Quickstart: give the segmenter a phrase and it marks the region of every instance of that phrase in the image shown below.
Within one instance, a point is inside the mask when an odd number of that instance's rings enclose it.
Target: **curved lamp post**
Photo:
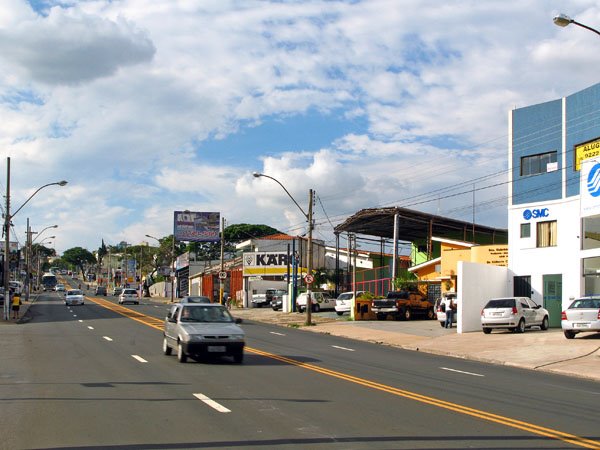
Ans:
[[[308,223],[307,254],[307,274],[308,278],[305,277],[305,281],[307,285],[306,321],[305,325],[309,326],[312,325],[312,319],[311,315],[312,309],[312,298],[311,294],[312,272],[313,256],[312,237],[313,222],[312,217],[313,190],[309,188],[309,198],[308,213],[306,213],[281,182],[280,182],[275,178],[271,176],[253,171],[253,176],[257,178],[262,177],[268,178],[274,181],[281,186],[281,187],[302,213],[305,217]]]
[[[10,209],[10,157],[7,157],[7,172],[6,195],[6,202],[4,222],[4,235],[5,239],[4,246],[4,259],[3,270],[5,299],[4,306],[4,320],[9,320],[9,291],[9,266],[10,244],[10,232],[11,220],[39,191],[49,186],[57,185],[62,186],[66,185],[67,181],[64,180],[57,182],[45,184],[34,191],[27,199],[15,212],[11,214]]]
[[[581,23],[576,21],[568,16],[564,14],[559,14],[553,18],[553,22],[558,26],[565,27],[571,24],[574,24],[581,27],[591,31],[599,35],[600,35],[600,31]]]

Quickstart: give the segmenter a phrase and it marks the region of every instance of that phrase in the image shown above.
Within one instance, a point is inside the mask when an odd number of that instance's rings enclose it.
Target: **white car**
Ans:
[[[65,287],[64,284],[57,284],[54,289],[55,289],[56,292],[63,292],[65,291]]]
[[[126,289],[123,289],[119,296],[119,300],[118,303],[120,304],[131,303],[135,304],[139,304],[139,300],[138,293],[136,289],[128,288],[124,288]]]
[[[354,292],[350,291],[351,292],[345,292],[340,294],[335,301],[335,310],[337,315],[341,316],[345,312],[350,312],[354,301]],[[366,291],[356,291],[357,298],[361,297]]]
[[[66,291],[65,298],[65,305],[69,306],[72,305],[84,305],[84,296],[82,291],[78,289],[74,289]]]
[[[312,311],[317,312],[321,310],[331,310],[335,309],[336,300],[331,297],[328,293],[322,292],[311,292]],[[306,310],[307,300],[307,293],[302,293],[297,296],[296,303],[299,312],[303,312]]]
[[[600,332],[600,296],[578,298],[572,302],[566,310],[561,313],[561,327],[567,339],[573,339],[575,335],[581,332]]]
[[[507,329],[521,333],[527,328],[534,326],[538,326],[543,330],[549,329],[549,314],[547,310],[538,305],[528,297],[508,297],[508,298],[490,299],[481,312],[481,324],[483,332],[487,334],[491,333],[492,329]]]

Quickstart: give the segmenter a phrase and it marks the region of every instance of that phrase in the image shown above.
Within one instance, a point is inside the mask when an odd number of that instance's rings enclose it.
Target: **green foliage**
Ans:
[[[79,269],[82,275],[85,275],[84,268],[84,264],[95,264],[97,261],[95,256],[90,252],[88,250],[81,247],[75,247],[65,251],[62,256],[62,260],[71,265]]]
[[[267,225],[261,225],[247,224],[241,223],[243,224],[233,224],[225,228],[224,232],[225,242],[236,242],[264,237],[269,235],[281,233],[281,232]]]

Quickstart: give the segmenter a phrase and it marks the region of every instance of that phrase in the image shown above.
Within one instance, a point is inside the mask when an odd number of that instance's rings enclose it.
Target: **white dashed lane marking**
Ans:
[[[284,333],[272,332],[269,333],[272,334],[280,336],[286,336]]]
[[[94,330],[94,327],[90,326],[86,327],[91,330]]]
[[[354,352],[356,350],[352,349],[334,345],[331,347],[336,348],[342,350]]]
[[[133,358],[142,363],[147,363],[148,361],[141,357],[137,355],[131,355]]]
[[[440,367],[440,369],[457,373],[459,373],[474,376],[483,377],[486,375],[474,373],[458,370],[444,367]]]
[[[108,341],[113,341],[113,339],[107,336],[103,336],[104,339]]]
[[[194,396],[206,404],[219,412],[223,413],[227,413],[232,412],[227,408],[225,407],[201,393],[195,393]]]

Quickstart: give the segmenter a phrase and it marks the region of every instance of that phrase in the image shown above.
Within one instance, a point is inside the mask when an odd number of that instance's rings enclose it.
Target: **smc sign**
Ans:
[[[549,217],[549,209],[547,208],[543,208],[539,209],[527,209],[523,212],[523,216],[525,220],[526,220]]]

